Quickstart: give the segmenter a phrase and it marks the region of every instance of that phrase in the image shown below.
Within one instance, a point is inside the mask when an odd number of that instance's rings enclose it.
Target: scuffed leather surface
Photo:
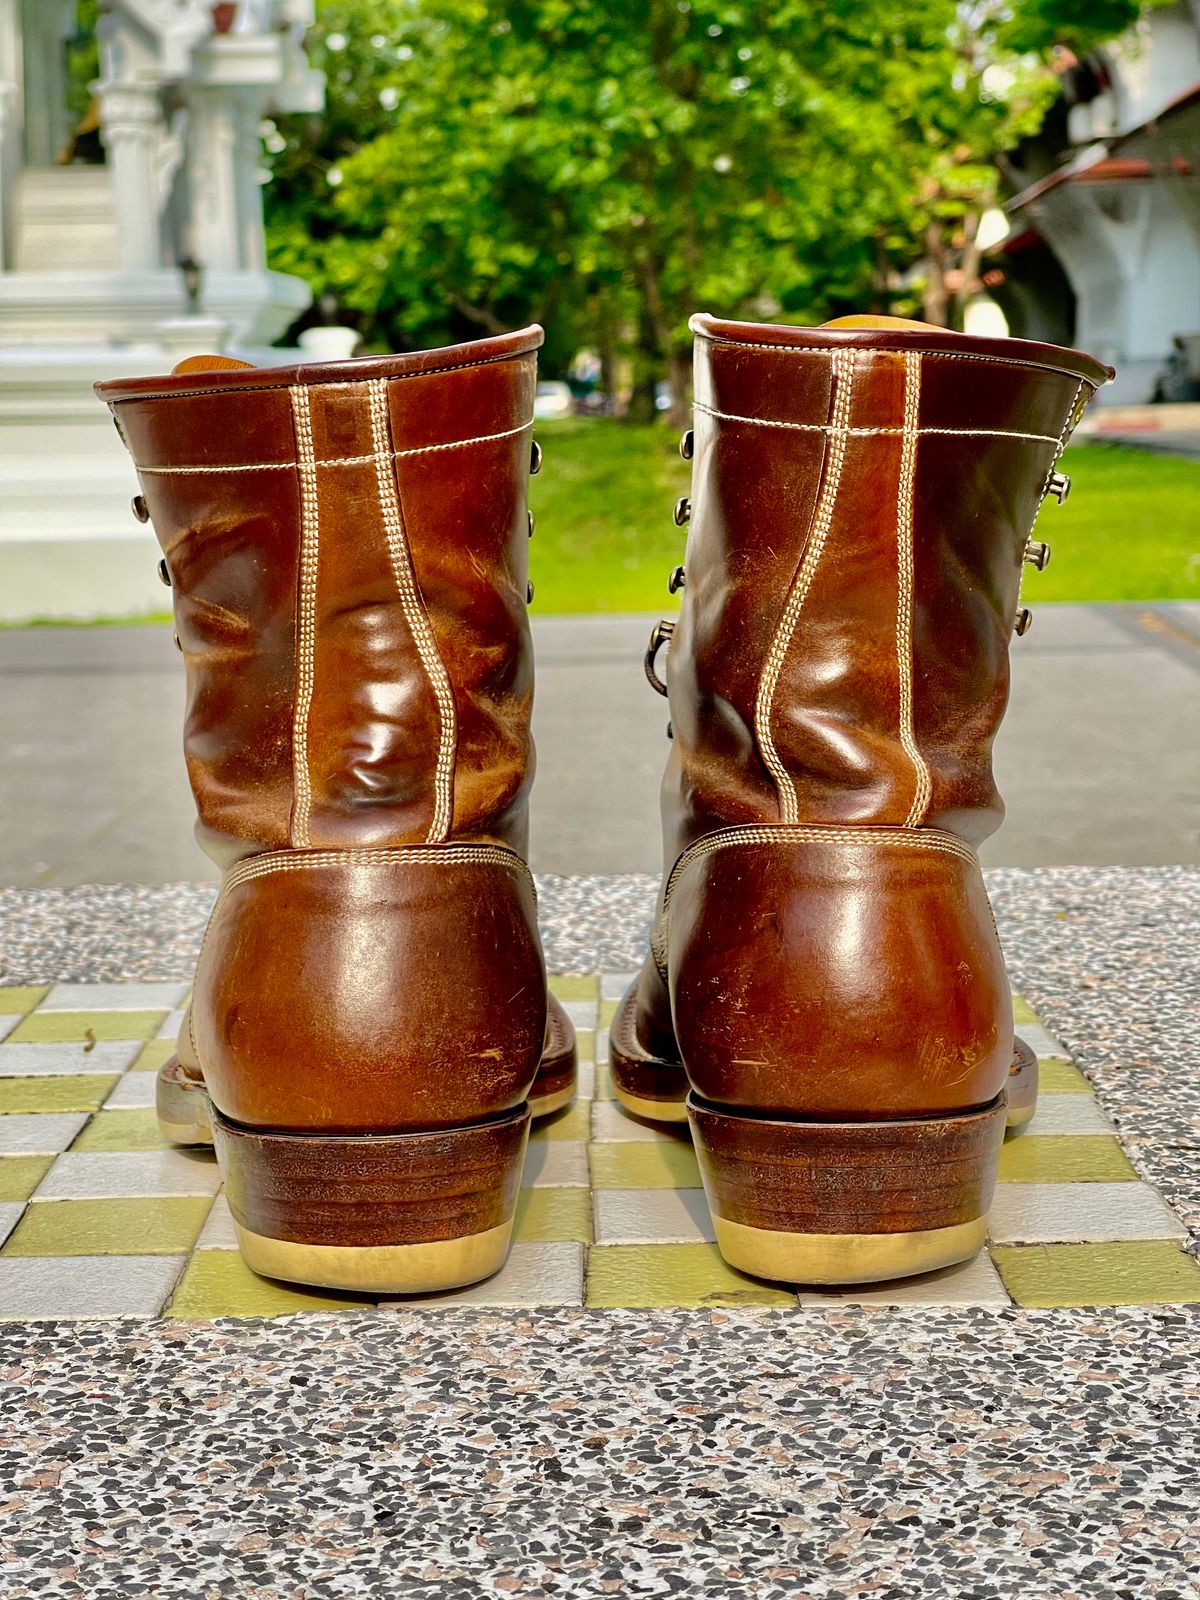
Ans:
[[[535,1079],[547,1025],[546,991],[532,886],[525,872],[490,865],[362,864],[349,857],[345,864],[302,865],[240,883],[219,900],[198,963],[192,1007],[193,1038],[212,1100],[226,1117],[241,1124],[287,1131],[393,1132],[464,1125],[521,1105]]]
[[[670,905],[670,984],[677,1039],[692,1087],[706,1100],[763,1113],[839,1118],[916,1116],[987,1104],[1004,1088],[1012,1058],[1011,1002],[1004,966],[979,868],[954,854],[888,842],[873,834],[851,842],[733,845],[700,857],[682,869]]]

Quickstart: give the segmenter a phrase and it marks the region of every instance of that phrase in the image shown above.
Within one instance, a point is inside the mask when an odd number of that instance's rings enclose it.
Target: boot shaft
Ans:
[[[450,350],[288,369],[191,371],[169,377],[98,385],[138,466],[144,505],[162,546],[187,673],[186,758],[198,809],[200,844],[222,866],[262,850],[382,848],[470,839],[525,849],[533,670],[527,613],[528,533],[526,498],[539,328]]]
[[[1028,535],[1066,441],[1107,370],[1077,353],[1010,340],[983,340],[911,326],[846,330],[760,327],[697,317],[693,485],[683,605],[670,650],[669,688],[674,742],[663,791],[667,868],[688,844],[717,828],[748,822],[941,827],[975,844],[993,830],[1003,810],[992,776],[991,746],[1008,698],[1008,656]]]

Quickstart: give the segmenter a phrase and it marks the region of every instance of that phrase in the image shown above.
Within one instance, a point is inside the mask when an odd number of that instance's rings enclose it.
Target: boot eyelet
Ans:
[[[682,435],[679,448],[682,459],[689,461],[693,459],[694,451],[694,431],[689,429]]]
[[[542,468],[543,454],[542,448],[535,438],[531,443],[529,475],[534,476],[539,474]]]
[[[669,642],[675,630],[675,622],[665,619],[654,625],[644,659],[644,669],[648,681],[657,692],[665,697],[668,693],[667,685],[658,675],[656,668],[656,658],[663,645]]]
[[[1018,612],[1014,621],[1014,632],[1019,636],[1025,635],[1032,625],[1033,617],[1030,608],[1021,608]]]
[[[172,640],[175,647],[181,654],[183,651],[183,647],[179,635],[177,631],[173,631],[172,636]]]
[[[687,496],[681,496],[674,508],[673,518],[676,526],[683,526],[689,521],[691,508],[690,500]]]
[[[531,605],[534,599],[535,587],[533,581],[529,580],[527,583],[526,598],[527,605]]]
[[[685,587],[686,579],[684,565],[678,565],[673,570],[669,578],[668,587],[669,593],[674,594]]]
[[[143,495],[139,494],[134,496],[131,505],[132,512],[139,523],[146,524],[150,519],[150,512],[146,501]]]
[[[168,588],[172,587],[172,580],[166,557],[159,560],[157,568],[157,572],[160,582]]]
[[[1051,551],[1048,543],[1031,539],[1026,542],[1023,559],[1039,571],[1045,570],[1050,560]]]
[[[1071,487],[1071,478],[1067,475],[1056,471],[1051,473],[1047,486],[1046,494],[1053,496],[1061,505],[1068,499]]]
[[[535,534],[536,520],[535,515],[532,510],[527,509],[527,535],[531,540]]]

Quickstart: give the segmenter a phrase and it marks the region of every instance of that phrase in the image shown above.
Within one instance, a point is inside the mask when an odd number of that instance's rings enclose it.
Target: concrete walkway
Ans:
[[[997,768],[1010,819],[983,853],[987,865],[1157,865],[1200,862],[1200,604],[1110,606],[1039,605],[1031,634],[1013,644],[1013,704],[997,749]],[[0,631],[0,882],[25,886],[201,880],[215,875],[190,838],[193,813],[179,750],[183,688],[181,663],[165,626]],[[667,708],[642,678],[641,658],[652,617],[536,619],[538,778],[533,801],[532,858],[536,871],[563,874],[655,872],[659,865],[657,792],[666,753]]]

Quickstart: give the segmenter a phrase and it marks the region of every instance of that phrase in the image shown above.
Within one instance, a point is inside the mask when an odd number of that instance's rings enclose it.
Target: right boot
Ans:
[[[1023,562],[1043,563],[1045,548],[1029,537],[1042,499],[1066,492],[1057,461],[1091,394],[1112,372],[1077,352],[1013,340],[978,339],[892,318],[850,318],[816,329],[741,324],[696,317],[696,420],[683,451],[693,462],[693,488],[675,515],[689,526],[679,623],[652,634],[646,674],[669,697],[673,743],[662,790],[664,875],[648,960],[612,1018],[610,1045],[614,1090],[628,1111],[658,1120],[690,1121],[718,1244],[733,1267],[787,1282],[852,1283],[921,1273],[970,1257],[983,1241],[1004,1125],[1029,1119],[1036,1090],[1036,1060],[1013,1039],[1010,990],[975,851],[1003,814],[990,754],[1007,699],[1009,637],[1029,624],[1018,600]],[[665,685],[654,661],[669,638]]]
[[[526,851],[533,665],[529,625],[527,477],[541,457],[530,436],[540,328],[460,347],[392,357],[260,371],[222,357],[193,357],[169,376],[100,383],[143,486],[133,509],[158,535],[187,677],[185,749],[202,848],[224,871],[175,1056],[159,1075],[159,1125],[176,1142],[214,1142],[244,1259],[265,1276],[374,1293],[424,1293],[478,1281],[503,1265],[509,1245],[531,1115],[559,1109],[574,1093],[575,1049],[570,1021],[548,994]]]

